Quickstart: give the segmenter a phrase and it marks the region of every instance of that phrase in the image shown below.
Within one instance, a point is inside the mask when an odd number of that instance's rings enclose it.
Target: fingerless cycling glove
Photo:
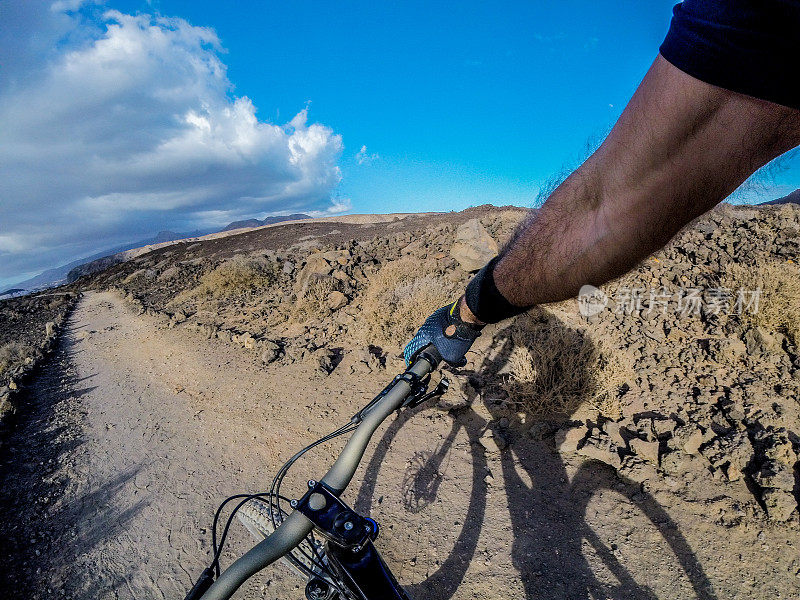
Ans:
[[[437,310],[429,317],[404,349],[404,357],[407,365],[411,364],[421,350],[430,344],[434,345],[447,363],[453,366],[464,366],[466,362],[466,353],[480,334],[482,326],[469,323],[461,320],[458,299],[452,304],[443,307]]]

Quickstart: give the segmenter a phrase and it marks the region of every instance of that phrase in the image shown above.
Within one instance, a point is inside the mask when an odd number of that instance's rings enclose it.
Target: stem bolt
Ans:
[[[317,484],[316,480],[310,479],[307,484],[309,488],[314,488]]]
[[[348,531],[352,530],[354,526],[352,522],[348,521],[344,523],[344,529]]]
[[[298,505],[298,501],[296,499],[292,499],[290,502],[290,506],[295,509]]]

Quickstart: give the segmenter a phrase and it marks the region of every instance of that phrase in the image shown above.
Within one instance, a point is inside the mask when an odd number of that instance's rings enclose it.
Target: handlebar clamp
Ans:
[[[378,534],[378,525],[374,520],[361,516],[344,503],[331,488],[321,482],[312,480],[308,482],[309,489],[294,507],[311,521],[320,534],[334,544],[357,553],[370,541],[374,541]]]

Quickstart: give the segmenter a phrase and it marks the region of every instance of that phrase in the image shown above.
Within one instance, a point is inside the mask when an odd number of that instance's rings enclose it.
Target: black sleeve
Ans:
[[[800,109],[800,80],[798,70],[800,59],[800,0],[685,0],[674,7],[670,29],[660,49],[661,55],[680,70],[706,83],[794,108]]]

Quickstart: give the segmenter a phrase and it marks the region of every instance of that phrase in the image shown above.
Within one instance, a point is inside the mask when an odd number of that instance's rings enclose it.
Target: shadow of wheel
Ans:
[[[609,466],[599,461],[588,461],[582,465],[572,478],[568,493],[575,503],[575,510],[584,525],[579,533],[589,544],[620,583],[613,589],[596,581],[586,590],[594,597],[657,599],[657,595],[648,587],[640,585],[586,522],[585,515],[589,503],[596,492],[607,489],[621,494],[644,514],[664,539],[689,581],[698,599],[703,600],[717,600],[713,587],[687,541],[669,515],[652,496],[641,489],[641,485],[621,476]]]
[[[408,595],[416,600],[447,600],[455,594],[462,582],[476,550],[486,509],[487,495],[487,485],[484,480],[487,464],[484,447],[479,444],[480,436],[486,426],[486,421],[469,408],[452,415],[453,422],[450,432],[435,451],[416,451],[412,457],[401,487],[404,507],[409,513],[419,513],[432,504],[438,496],[439,488],[445,478],[441,470],[443,464],[447,459],[458,434],[463,430],[467,437],[470,447],[472,485],[461,528],[449,554],[437,569],[420,582],[403,586]],[[383,435],[367,467],[362,485],[355,503],[355,510],[363,514],[370,514],[380,469],[392,443],[406,424],[415,416],[427,408],[422,406],[400,414]]]

